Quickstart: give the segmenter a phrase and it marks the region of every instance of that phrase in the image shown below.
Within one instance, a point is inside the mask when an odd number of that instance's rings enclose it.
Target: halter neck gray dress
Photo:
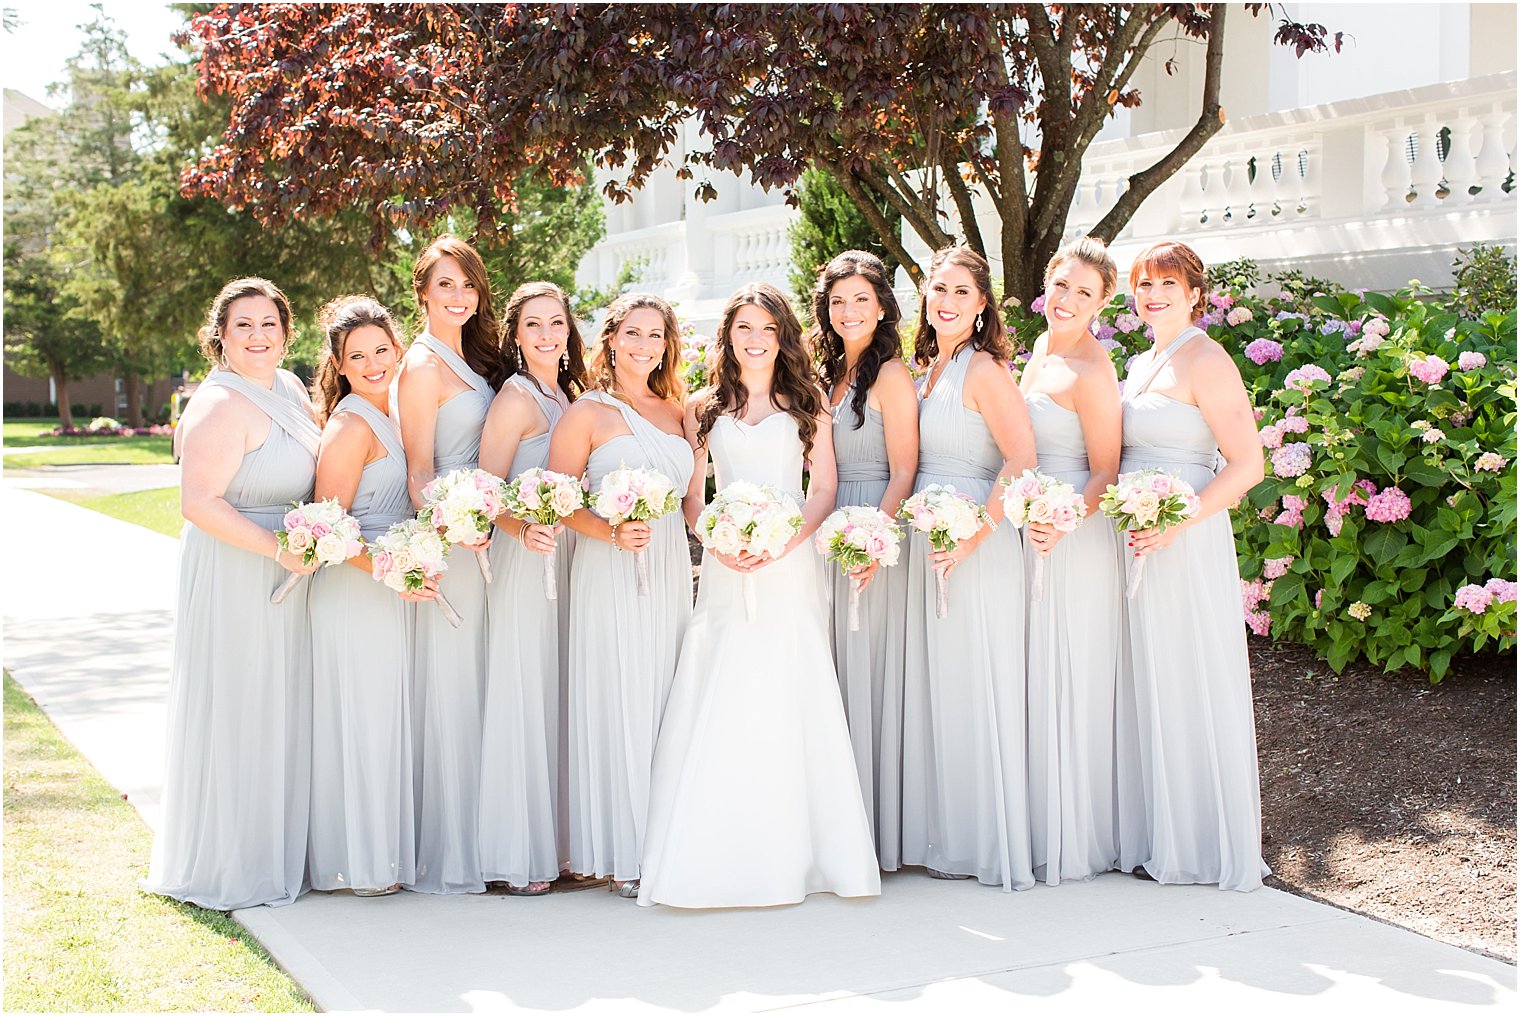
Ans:
[[[1064,879],[1087,879],[1118,865],[1114,748],[1115,683],[1118,664],[1121,588],[1117,535],[1110,521],[1096,512],[1059,542],[1044,562],[1042,598],[1028,597],[1028,747],[1033,870],[1036,878],[1054,886]],[[1090,477],[1085,440],[1079,416],[1044,393],[1025,395],[1037,446],[1039,470],[1082,491]],[[1032,544],[1026,544],[1025,571],[1032,577],[1038,560]]]
[[[484,892],[478,853],[478,819],[481,732],[487,674],[486,586],[471,553],[454,550],[438,586],[464,621],[459,629],[452,628],[436,605],[424,604],[417,610],[413,712],[414,722],[414,778],[417,824],[416,880],[409,888],[430,893]],[[475,469],[484,422],[495,391],[460,355],[426,332],[415,340],[441,358],[468,387],[437,409],[432,471],[439,476],[458,468]]]
[[[376,580],[364,569],[347,564],[321,568],[311,579],[310,610],[312,623],[314,715],[312,797],[308,864],[312,889],[380,889],[415,879],[415,833],[411,696],[412,660],[416,607]],[[365,540],[379,538],[395,523],[412,516],[401,436],[397,423],[358,394],[348,394],[337,404],[328,425],[345,413],[360,417],[383,443],[387,455],[365,465],[349,512],[359,523]]]
[[[1012,526],[1001,525],[948,576],[948,617],[937,619],[929,540],[915,532],[907,549],[908,589],[904,685],[902,863],[973,877],[1009,891],[1033,886],[1027,801],[1024,567],[1020,533]],[[920,456],[916,492],[932,484],[950,485],[986,503],[1004,459],[980,414],[963,406],[963,385],[973,352],[968,345],[951,358],[932,392],[920,402]]]
[[[531,882],[555,880],[568,856],[565,834],[563,766],[568,762],[562,733],[568,627],[572,535],[567,528],[561,533],[555,558],[560,593],[556,600],[546,600],[543,588],[544,556],[526,550],[510,531],[495,534],[490,553],[494,578],[488,589],[490,654],[482,746],[479,839],[483,879],[522,887]],[[530,468],[546,467],[551,433],[564,411],[559,402],[538,389],[533,380],[518,374],[505,383],[529,393],[549,423],[550,430],[519,442],[506,478],[514,479]]]
[[[571,565],[568,727],[570,764],[569,803],[569,868],[576,873],[626,880],[640,877],[654,750],[682,641],[692,610],[692,574],[684,520],[679,510],[651,523],[652,537],[647,549],[650,593],[642,597],[637,591],[634,556],[598,539],[578,540]],[[615,437],[592,451],[585,471],[589,491],[598,492],[603,477],[622,466],[656,470],[684,492],[694,467],[693,451],[684,437],[664,432],[622,402],[600,391],[581,396],[617,408],[632,433]]]
[[[881,867],[889,872],[900,868],[903,670],[908,568],[905,543],[897,566],[881,569],[859,597],[859,631],[849,631],[850,580],[832,563],[827,564],[832,591],[832,648],[862,792]],[[880,410],[865,405],[860,427],[852,407],[853,388],[832,411],[832,430],[838,475],[837,505],[879,507],[890,478],[884,423]]]
[[[144,889],[213,910],[292,903],[304,889],[311,764],[311,654],[307,582],[300,583],[281,605],[270,604],[270,595],[289,573],[271,558],[222,542],[187,522],[182,538],[167,721],[168,741],[160,826]],[[279,370],[271,391],[227,370],[216,370],[202,383],[202,392],[221,386],[244,396],[273,420],[264,443],[246,454],[223,496],[240,514],[273,532],[293,502],[310,500],[320,432],[308,413],[303,389],[293,374]]]
[[[1221,511],[1180,532],[1170,546],[1149,556],[1135,598],[1125,600],[1126,628],[1120,672],[1117,733],[1120,866],[1127,871],[1141,865],[1159,882],[1217,884],[1220,889],[1250,891],[1270,872],[1261,857],[1259,785],[1249,662],[1239,603],[1239,572],[1229,512]],[[1172,472],[1201,492],[1218,472],[1218,443],[1198,407],[1148,390],[1167,368],[1163,361],[1129,380],[1124,394],[1121,472],[1153,467]],[[1203,333],[1193,329],[1173,341],[1172,351]],[[1126,571],[1133,567],[1133,554],[1124,553]]]

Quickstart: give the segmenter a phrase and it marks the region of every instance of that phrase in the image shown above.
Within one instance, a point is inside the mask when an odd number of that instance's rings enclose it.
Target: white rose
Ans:
[[[335,531],[317,540],[316,555],[320,561],[330,564],[339,563],[347,560],[347,541]]]
[[[287,531],[286,542],[287,548],[291,553],[302,554],[311,544],[313,539],[310,530],[304,527],[297,527]]]
[[[731,556],[736,554],[741,550],[743,545],[742,537],[739,527],[731,522],[718,522],[712,529],[709,538],[711,548],[720,553]]]
[[[554,511],[561,516],[567,516],[571,514],[580,506],[581,498],[579,489],[568,485],[561,485],[554,489],[552,500]]]
[[[1028,522],[1048,525],[1053,519],[1053,508],[1050,498],[1041,496],[1028,504]]]
[[[417,558],[409,547],[398,549],[392,553],[393,567],[393,574],[403,575],[418,568],[419,564]]]
[[[393,590],[399,592],[405,591],[405,583],[404,574],[400,569],[395,569],[385,575],[383,579],[384,585]]]

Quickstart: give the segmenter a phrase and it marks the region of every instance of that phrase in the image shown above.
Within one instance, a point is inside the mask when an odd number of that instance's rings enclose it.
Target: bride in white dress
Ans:
[[[814,531],[834,507],[835,470],[829,421],[808,363],[797,320],[779,290],[763,283],[746,287],[729,299],[718,334],[715,385],[693,396],[687,407],[686,430],[694,446],[713,457],[718,489],[738,479],[773,486],[803,504],[804,525],[781,558],[705,553],[696,608],[685,638],[655,752],[639,904],[699,908],[768,906],[795,903],[814,891],[847,896],[878,895],[881,882],[830,652],[828,599],[819,558],[810,544]],[[689,523],[703,509],[705,455],[701,453],[685,506]],[[745,582],[753,584],[754,619],[745,618]],[[802,500],[803,458],[810,462],[809,498]]]

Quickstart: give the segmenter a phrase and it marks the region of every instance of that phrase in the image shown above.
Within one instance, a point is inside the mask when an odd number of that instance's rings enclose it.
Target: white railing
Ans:
[[[606,237],[589,252],[581,267],[582,283],[599,288],[610,286],[616,281],[625,265],[636,265],[639,288],[659,292],[671,286],[684,259],[686,223],[677,221],[625,232]]]
[[[716,295],[726,295],[728,290],[747,283],[765,281],[785,287],[789,270],[790,256],[789,227],[799,214],[782,203],[748,210],[709,217],[705,225],[712,235],[713,251],[711,279],[707,287]]]

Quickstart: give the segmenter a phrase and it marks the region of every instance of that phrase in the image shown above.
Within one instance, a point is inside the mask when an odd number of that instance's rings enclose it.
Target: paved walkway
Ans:
[[[801,906],[764,911],[686,912],[641,908],[598,889],[528,900],[503,896],[355,898],[346,894],[310,894],[286,909],[253,908],[236,915],[324,1009],[395,1011],[750,1011],[808,1006],[823,1012],[1144,1011],[1150,1007],[1241,1012],[1469,1012],[1478,1007],[1514,1009],[1516,968],[1353,914],[1269,889],[1242,895],[1201,887],[1162,887],[1118,875],[1008,896],[981,886],[903,874],[885,878],[881,899],[853,902],[817,895]],[[65,546],[7,540],[0,562],[4,569],[5,663],[105,777],[126,791],[151,825],[156,819],[177,541],[7,484],[0,498],[6,520],[46,513],[75,527]]]
[[[76,464],[4,469],[5,483],[9,486],[26,489],[66,491],[71,494],[116,494],[178,486],[180,482],[180,467],[176,464]],[[17,450],[7,454],[21,454],[24,450]]]

